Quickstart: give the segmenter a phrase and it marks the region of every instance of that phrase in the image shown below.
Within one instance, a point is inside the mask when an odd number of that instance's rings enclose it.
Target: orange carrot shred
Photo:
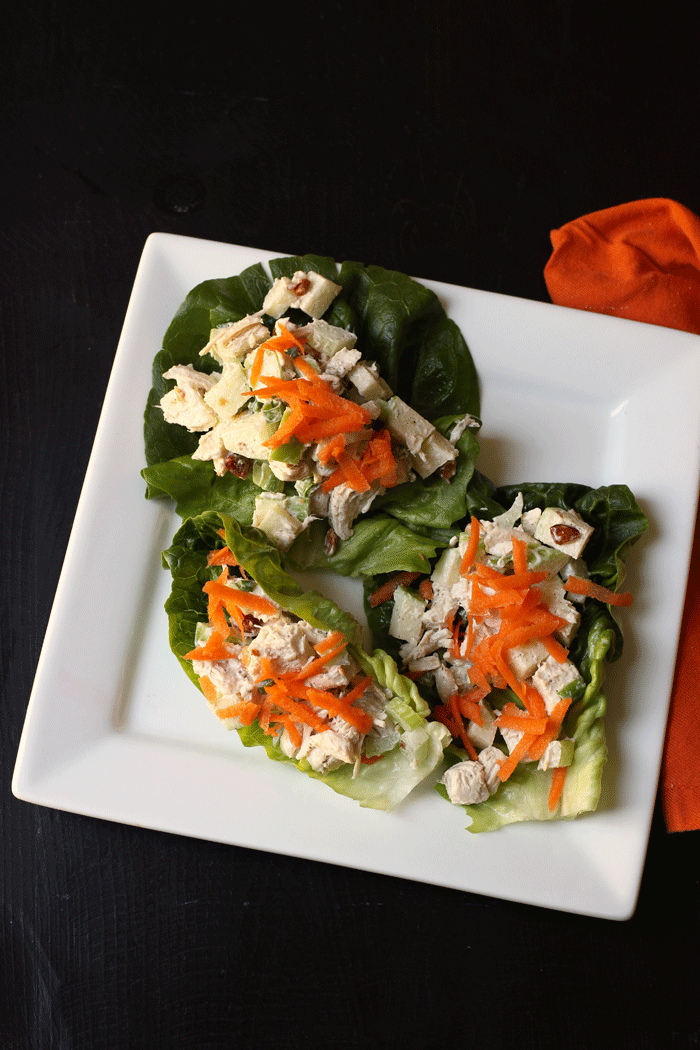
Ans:
[[[585,580],[571,575],[564,583],[564,588],[570,592],[586,596],[611,605],[623,607],[629,606],[633,600],[632,592],[614,592],[590,580]]]
[[[255,388],[260,377],[264,360],[265,349],[267,344],[263,343],[256,350],[250,374],[250,382],[251,388]]]
[[[207,676],[203,675],[199,677],[199,682],[202,692],[207,700],[213,703],[217,698],[216,690],[211,681]]]
[[[472,514],[469,540],[460,565],[460,576],[466,576],[471,568],[475,560],[478,548],[480,528],[478,519]]]
[[[413,572],[405,571],[398,574],[378,587],[369,598],[370,606],[374,608],[390,599],[393,595],[396,589],[400,586],[408,587],[422,574],[419,572]]]
[[[563,789],[567,771],[567,767],[558,767],[553,770],[551,787],[548,799],[548,808],[551,813],[555,810],[559,802]]]
[[[315,644],[314,648],[319,655],[322,655],[329,650],[335,648],[340,642],[344,641],[344,635],[339,631],[332,631],[326,638]]]
[[[514,535],[512,537],[513,559],[513,566],[515,574],[524,574],[528,572],[527,565],[527,545],[525,541]]]
[[[551,635],[548,635],[541,638],[542,642],[551,657],[558,662],[563,664],[568,658],[569,650],[564,647]]]

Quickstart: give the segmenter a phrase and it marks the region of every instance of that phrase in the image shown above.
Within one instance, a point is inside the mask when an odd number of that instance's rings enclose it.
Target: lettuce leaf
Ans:
[[[537,763],[520,763],[509,778],[488,800],[477,805],[466,805],[462,807],[472,820],[466,829],[473,833],[495,830],[506,824],[535,820],[570,819],[597,808],[601,790],[602,775],[607,753],[603,720],[607,702],[601,691],[604,674],[604,662],[614,642],[614,632],[598,617],[586,638],[586,661],[579,667],[587,684],[583,697],[572,705],[564,721],[562,735],[575,740],[574,760],[568,768],[560,804],[553,812],[549,810],[548,800],[552,776],[551,772],[537,770]],[[451,746],[447,751],[448,765],[468,758],[467,753]],[[444,798],[448,798],[444,785],[438,784],[435,788]]]
[[[352,766],[342,766],[327,773],[316,772],[305,759],[297,760],[287,757],[257,723],[236,730],[244,746],[262,746],[270,759],[294,764],[302,772],[325,783],[335,791],[356,800],[361,806],[389,811],[405,798],[413,788],[433,772],[442,760],[444,748],[449,741],[449,734],[440,724],[427,721],[430,710],[412,681],[402,676],[389,656],[378,649],[368,656],[357,644],[361,635],[360,625],[332,601],[317,593],[304,590],[282,566],[279,552],[260,531],[245,526],[229,515],[206,512],[183,522],[162,560],[173,576],[172,592],[166,603],[171,647],[189,677],[199,687],[198,679],[184,655],[194,647],[196,624],[207,619],[207,602],[202,590],[204,583],[220,572],[207,566],[207,552],[223,545],[219,530],[223,524],[227,544],[241,566],[258,583],[268,596],[284,609],[322,630],[341,630],[350,640],[349,649],[365,672],[393,694],[388,707],[400,725],[400,741],[377,762],[362,765],[354,779]]]
[[[571,646],[569,658],[578,668],[586,684],[584,695],[573,703],[563,724],[562,736],[575,739],[574,760],[567,773],[560,805],[552,814],[547,806],[552,773],[536,770],[536,763],[520,763],[511,776],[487,802],[462,807],[472,820],[468,830],[474,833],[492,830],[519,821],[569,818],[596,808],[600,796],[602,773],[606,757],[604,722],[606,703],[602,690],[605,663],[620,657],[624,638],[609,606],[589,599],[584,607],[580,627]],[[555,506],[576,511],[597,529],[583,555],[591,577],[614,591],[624,579],[625,558],[649,525],[646,517],[627,486],[617,485],[596,488],[575,484],[534,484],[510,485],[497,489],[476,471],[469,488],[474,514],[490,520],[510,508],[519,492],[523,494],[523,511],[536,507]],[[379,645],[400,663],[400,643],[389,635],[393,599],[373,609],[368,597],[392,573],[370,577],[364,581],[366,614],[375,645]],[[468,759],[468,754],[453,744],[445,752],[449,764]],[[434,691],[421,687],[424,696],[439,703]],[[444,799],[449,797],[442,784],[435,786]]]
[[[449,320],[435,293],[404,274],[347,260],[339,267],[330,257],[306,255],[273,259],[269,265],[273,277],[289,276],[297,270],[314,270],[342,285],[342,291],[324,316],[328,322],[354,330],[365,359],[377,361],[380,371],[394,392],[442,430],[466,412],[478,416],[480,403],[478,381],[471,355],[457,326]],[[232,476],[217,477],[212,462],[191,461],[200,436],[165,421],[158,402],[173,384],[161,377],[174,364],[192,364],[200,371],[212,372],[217,366],[210,354],[200,358],[199,351],[208,341],[211,328],[259,310],[271,282],[262,266],[256,264],[235,277],[205,281],[188,293],[164,335],[163,348],[154,359],[152,385],[144,416],[146,498],[172,498],[182,519],[209,510],[230,514],[248,525],[252,520],[255,497],[261,492],[250,479],[242,481]],[[409,528],[449,529],[468,512],[466,496],[478,450],[476,441],[469,433],[462,438],[457,473],[448,486],[435,476],[396,488],[374,502],[366,519],[388,514]],[[371,570],[357,559],[356,552],[338,560],[354,564],[353,574]],[[293,319],[309,320],[297,311],[292,311]]]

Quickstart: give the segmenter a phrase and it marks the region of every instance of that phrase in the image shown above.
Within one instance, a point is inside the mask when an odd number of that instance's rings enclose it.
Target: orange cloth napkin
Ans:
[[[700,218],[679,203],[668,199],[655,198],[628,203],[586,215],[550,232],[554,250],[544,270],[549,295],[556,304],[595,311],[700,334]],[[696,527],[664,752],[661,782],[664,817],[668,831],[700,830],[700,604],[700,515]]]

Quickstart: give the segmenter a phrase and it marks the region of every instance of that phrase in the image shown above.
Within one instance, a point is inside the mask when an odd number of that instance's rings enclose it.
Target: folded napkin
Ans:
[[[548,292],[555,304],[600,312],[700,334],[700,218],[679,203],[668,199],[655,198],[628,203],[586,215],[550,232],[553,251],[544,271]],[[668,831],[700,830],[700,627],[700,516],[697,522],[664,751],[661,785],[664,817]]]

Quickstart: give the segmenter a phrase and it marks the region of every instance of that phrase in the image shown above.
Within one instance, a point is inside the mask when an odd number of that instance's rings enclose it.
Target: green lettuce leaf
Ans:
[[[347,540],[339,542],[336,552],[328,556],[324,551],[326,527],[322,522],[312,523],[307,536],[299,536],[285,557],[285,564],[296,570],[320,569],[332,571],[344,576],[359,576],[365,574],[388,573],[394,574],[399,571],[427,572],[441,542],[413,531],[393,518],[381,515],[360,520],[354,527],[353,535]]]
[[[354,330],[364,357],[376,362],[393,391],[438,427],[444,430],[451,421],[468,412],[478,417],[480,400],[476,368],[458,327],[448,319],[436,295],[407,275],[347,260],[338,268],[333,258],[306,255],[273,259],[269,265],[273,277],[290,276],[297,270],[314,270],[342,285],[342,290],[325,315],[327,322]],[[143,419],[147,466],[143,471],[147,498],[168,498],[175,501],[177,513],[184,518],[210,509],[229,514],[246,523],[251,523],[255,497],[261,492],[250,479],[242,481],[232,476],[217,477],[212,462],[187,461],[197,447],[199,435],[165,421],[158,402],[173,384],[161,377],[174,364],[191,364],[200,371],[211,372],[218,366],[210,355],[198,356],[214,326],[239,319],[260,309],[270,282],[262,266],[257,264],[235,277],[205,281],[192,290],[181,305],[164,336],[163,347],[154,359],[152,385]],[[448,486],[436,476],[396,488],[374,502],[366,519],[388,514],[409,528],[441,530],[449,528],[467,513],[466,496],[479,446],[469,433],[462,438],[457,473]],[[353,573],[368,571],[362,563],[356,561]],[[293,320],[306,321],[305,315],[292,310]]]
[[[604,726],[606,702],[601,690],[604,676],[604,662],[614,642],[614,633],[598,618],[586,638],[586,659],[579,668],[587,684],[584,696],[572,705],[564,721],[562,735],[575,741],[574,760],[568,768],[560,803],[554,811],[549,810],[548,803],[552,772],[538,770],[536,762],[519,764],[506,782],[486,801],[477,805],[466,805],[462,807],[472,820],[466,829],[473,833],[495,830],[506,824],[533,820],[570,819],[597,808],[601,790],[602,774],[607,754]],[[468,755],[456,748],[449,748],[447,754],[449,764],[467,759]],[[448,797],[443,784],[435,787],[444,798]]]
[[[520,763],[510,777],[487,802],[463,807],[471,819],[470,832],[490,831],[512,822],[569,818],[596,808],[600,796],[602,772],[606,757],[604,719],[606,704],[602,689],[605,663],[620,657],[624,636],[608,604],[588,599],[583,609],[580,627],[572,643],[569,658],[578,668],[586,684],[584,695],[573,703],[563,724],[562,736],[575,739],[574,761],[568,769],[560,805],[553,813],[547,808],[552,772],[536,770],[537,763]],[[519,492],[523,492],[524,510],[548,506],[574,510],[597,529],[583,554],[591,577],[610,589],[618,589],[624,577],[625,558],[649,525],[646,517],[626,485],[618,485],[596,488],[575,484],[535,484],[509,485],[497,489],[482,475],[475,471],[467,491],[473,514],[486,520],[508,511]],[[364,580],[366,617],[375,642],[400,664],[400,643],[388,633],[394,603],[392,599],[373,609],[368,598],[393,573],[377,574]],[[449,765],[466,759],[469,755],[453,744],[445,751]],[[421,686],[422,694],[433,704],[440,702],[434,690]],[[441,783],[435,787],[445,799],[449,796]]]
[[[308,762],[287,757],[257,723],[236,730],[244,746],[262,746],[271,759],[296,765],[299,770],[368,808],[391,810],[438,767],[450,735],[440,724],[428,721],[429,709],[413,682],[402,676],[389,656],[378,650],[369,655],[357,645],[361,635],[360,625],[332,601],[317,593],[304,590],[282,566],[279,552],[260,531],[242,525],[231,516],[207,512],[183,523],[163,557],[164,565],[170,569],[173,579],[171,594],[166,603],[171,648],[191,680],[199,687],[198,677],[184,656],[193,648],[197,623],[207,619],[207,601],[201,587],[221,571],[207,566],[207,553],[223,545],[219,530],[224,526],[226,543],[245,572],[257,582],[267,595],[284,609],[320,629],[342,631],[350,641],[349,649],[365,672],[393,694],[388,707],[400,725],[400,742],[373,764],[362,764],[355,778],[351,766],[342,766],[327,773],[320,773],[312,769]]]

